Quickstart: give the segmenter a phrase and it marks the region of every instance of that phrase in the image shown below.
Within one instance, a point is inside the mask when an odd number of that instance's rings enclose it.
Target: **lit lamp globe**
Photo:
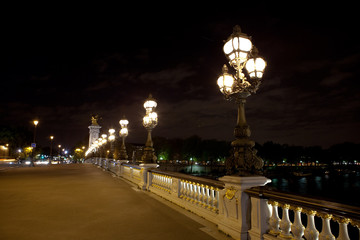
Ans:
[[[110,136],[114,134],[115,133],[115,129],[112,128],[108,130],[109,132],[109,134]]]
[[[121,119],[119,122],[119,123],[121,127],[122,128],[126,128],[129,123],[130,122],[126,119]]]
[[[147,114],[143,119],[143,126],[146,128],[151,128],[151,129],[155,127],[157,125],[158,121],[158,116],[156,112],[151,112]]]
[[[232,75],[228,73],[228,69],[226,65],[224,65],[222,69],[223,74],[218,78],[217,83],[221,92],[225,95],[227,95],[232,94],[233,90],[232,90],[234,83],[234,79]]]
[[[122,137],[127,137],[128,135],[128,129],[126,128],[122,128],[120,131],[119,135]]]
[[[149,94],[149,96],[145,102],[144,104],[144,108],[145,108],[147,113],[153,110],[153,109],[157,107],[157,103],[154,98],[153,98],[151,94]]]
[[[109,141],[111,142],[115,140],[115,136],[114,135],[110,135],[108,138]]]
[[[252,42],[250,41],[250,37],[246,35],[247,34],[241,32],[241,28],[239,26],[235,26],[233,30],[233,32],[224,45],[223,50],[226,56],[229,61],[229,64],[236,69],[241,69],[243,68],[243,64],[247,61],[248,57],[249,54],[252,48]]]
[[[258,57],[256,58],[252,58],[247,61],[246,66],[246,70],[248,71],[250,78],[262,78],[264,72],[265,66],[266,68],[266,63],[262,58]]]

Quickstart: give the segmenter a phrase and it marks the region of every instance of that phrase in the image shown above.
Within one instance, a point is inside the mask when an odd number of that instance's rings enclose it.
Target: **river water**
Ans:
[[[284,174],[283,176],[274,176],[268,177],[273,181],[267,185],[273,187],[279,190],[304,195],[318,197],[331,201],[352,205],[360,206],[360,171],[346,171],[346,172],[318,173],[313,174],[309,176],[305,176],[301,177],[288,174]]]

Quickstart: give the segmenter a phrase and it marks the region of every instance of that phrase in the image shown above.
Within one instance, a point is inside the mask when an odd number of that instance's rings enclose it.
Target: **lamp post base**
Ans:
[[[141,159],[143,163],[155,163],[157,159],[157,157],[156,157],[154,152],[154,148],[150,147],[145,147],[143,151],[143,154]]]
[[[252,147],[253,146],[247,145],[233,145],[231,156],[227,159],[226,163],[227,175],[250,176],[257,175],[261,175],[261,170],[263,166],[263,160],[257,156],[257,150]]]
[[[119,155],[119,160],[127,160],[128,158],[128,156],[126,150],[120,150]]]

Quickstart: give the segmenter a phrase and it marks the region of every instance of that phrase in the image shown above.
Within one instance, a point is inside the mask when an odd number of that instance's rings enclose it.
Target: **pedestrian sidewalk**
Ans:
[[[231,239],[218,231],[215,225],[146,191],[142,191],[128,183],[92,165],[84,164],[73,164],[71,165],[55,165],[44,167],[15,168],[0,172],[0,239],[4,240],[11,239],[21,240],[42,239],[62,240],[99,239],[182,239],[190,240],[213,239]]]

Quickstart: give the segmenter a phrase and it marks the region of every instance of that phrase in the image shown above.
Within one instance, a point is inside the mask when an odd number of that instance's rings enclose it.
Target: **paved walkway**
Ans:
[[[86,239],[106,240],[115,239],[184,239],[189,240],[194,239],[198,240],[205,239],[229,239],[223,234],[218,232],[215,226],[202,219],[163,200],[148,192],[139,190],[128,183],[105,172],[92,165],[73,164],[75,165],[68,165],[16,168],[0,172],[0,240],[14,239],[18,240],[45,239],[77,240]]]

